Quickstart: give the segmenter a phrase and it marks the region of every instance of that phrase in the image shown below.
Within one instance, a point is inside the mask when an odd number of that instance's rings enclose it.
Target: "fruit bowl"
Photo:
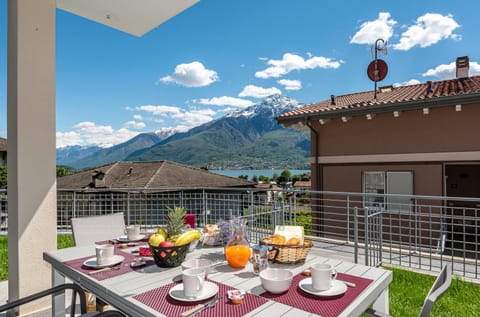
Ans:
[[[180,265],[184,260],[189,249],[190,243],[178,246],[167,246],[169,247],[154,246],[150,245],[150,249],[151,251],[156,265],[160,267],[175,267]]]

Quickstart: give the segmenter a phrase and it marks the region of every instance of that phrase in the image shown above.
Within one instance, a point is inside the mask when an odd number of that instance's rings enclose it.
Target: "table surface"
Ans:
[[[133,296],[181,279],[182,267],[168,268],[161,268],[154,265],[148,266],[141,270],[127,273],[99,281],[70,267],[62,262],[90,256],[94,253],[94,245],[90,246],[76,247],[57,250],[44,253],[44,260],[52,265],[52,271],[66,277],[103,299],[114,307],[131,316],[164,316],[156,311],[134,299]],[[338,272],[370,279],[374,281],[342,312],[341,316],[359,316],[381,296],[388,296],[388,286],[392,279],[391,271],[344,261],[321,257],[313,247],[304,263],[288,265],[284,264],[271,264],[270,267],[277,267],[288,268],[295,274],[299,273],[314,263],[328,263],[335,267]],[[252,265],[248,264],[244,269],[233,269],[229,267],[224,258],[223,248],[201,248],[187,254],[186,259],[201,258],[208,258],[216,264],[209,275],[209,279],[258,295],[264,292],[259,277],[253,274]],[[318,316],[274,301],[269,301],[248,314],[247,316]]]

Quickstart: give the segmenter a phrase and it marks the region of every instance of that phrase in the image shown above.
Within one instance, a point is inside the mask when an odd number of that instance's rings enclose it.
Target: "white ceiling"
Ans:
[[[162,23],[198,2],[200,0],[56,0],[58,8],[71,13],[97,22],[139,37],[160,25]]]

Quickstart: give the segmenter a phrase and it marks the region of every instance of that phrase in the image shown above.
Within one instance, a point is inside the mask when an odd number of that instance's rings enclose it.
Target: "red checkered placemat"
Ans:
[[[348,287],[346,292],[341,296],[329,298],[315,296],[307,293],[300,289],[299,282],[307,277],[301,274],[296,275],[293,279],[291,287],[286,293],[280,294],[272,294],[268,292],[264,292],[260,296],[267,298],[274,301],[278,302],[312,313],[320,315],[324,317],[333,317],[338,316],[372,281],[372,280],[346,274],[338,273],[336,278],[357,284],[355,288]]]
[[[141,294],[134,296],[133,298],[159,312],[167,316],[178,316],[183,312],[188,310],[201,303],[208,302],[210,299],[198,302],[189,302],[187,303],[175,300],[169,296],[169,290],[179,283],[171,283],[162,287],[150,290]],[[194,316],[219,316],[238,317],[243,316],[248,313],[267,302],[267,300],[263,298],[247,293],[245,296],[244,303],[235,305],[229,302],[227,294],[227,290],[235,289],[225,284],[209,280],[218,285],[219,289],[217,296],[223,296],[214,307],[206,309]]]
[[[121,249],[115,247],[115,254],[123,256],[125,258],[120,265],[120,268],[117,270],[110,270],[89,275],[89,272],[95,271],[99,269],[94,268],[90,268],[83,265],[85,261],[95,256],[95,255],[84,257],[77,259],[66,261],[63,263],[97,280],[102,280],[123,274],[143,269],[146,266],[154,265],[156,263],[151,259],[144,259],[147,262],[144,266],[132,268],[130,265],[137,257],[129,253],[120,251]]]

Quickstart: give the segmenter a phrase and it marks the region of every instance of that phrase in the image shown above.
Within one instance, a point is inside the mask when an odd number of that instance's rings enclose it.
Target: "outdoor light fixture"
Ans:
[[[376,115],[374,114],[366,114],[367,121],[368,120],[374,119],[372,118]]]
[[[461,104],[457,104],[455,107],[455,111],[460,112],[462,109],[462,105]]]
[[[342,116],[341,118],[342,122],[346,123],[348,121],[352,118],[350,117]]]
[[[424,115],[428,115],[429,113],[429,108],[423,108],[423,113]]]
[[[400,116],[400,111],[394,111],[393,114],[394,117],[397,118]]]

